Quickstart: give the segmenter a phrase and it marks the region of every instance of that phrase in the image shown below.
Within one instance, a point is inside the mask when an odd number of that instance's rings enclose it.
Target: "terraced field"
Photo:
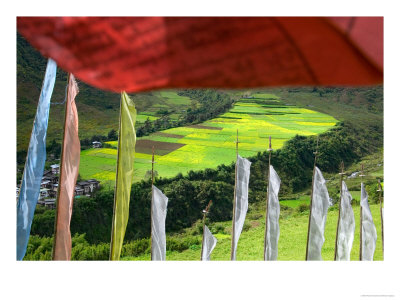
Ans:
[[[145,173],[151,169],[151,146],[155,146],[155,158],[156,162],[155,169],[160,177],[172,177],[180,172],[184,174],[191,170],[199,170],[207,168],[214,168],[221,164],[229,164],[235,160],[235,143],[237,129],[239,133],[239,154],[244,157],[249,157],[268,148],[268,136],[272,136],[272,148],[277,149],[282,147],[284,142],[296,135],[314,135],[324,132],[336,124],[337,120],[328,115],[304,108],[286,104],[280,101],[278,97],[270,94],[254,94],[252,98],[242,99],[227,113],[198,125],[168,129],[139,139],[135,161],[135,171],[134,180],[139,181],[145,178]],[[114,180],[117,149],[91,149],[82,151],[81,157],[80,174],[82,178],[95,178],[101,181]],[[183,97],[173,97],[168,94],[173,102],[188,101]],[[111,142],[114,146],[118,144]]]
[[[147,120],[147,118],[151,121],[157,120],[160,117],[156,116],[158,111],[163,110],[168,111],[167,115],[169,116],[171,120],[178,120],[181,115],[182,110],[185,111],[191,106],[192,101],[196,103],[196,100],[192,100],[188,97],[180,96],[174,91],[162,91],[158,92],[152,92],[152,96],[157,100],[149,106],[144,109],[146,110],[141,112],[141,108],[138,108],[138,113],[136,121],[137,125],[142,124]]]

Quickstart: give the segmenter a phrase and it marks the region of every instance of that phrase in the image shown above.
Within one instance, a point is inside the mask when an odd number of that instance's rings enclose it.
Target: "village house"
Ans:
[[[51,168],[51,172],[54,174],[59,174],[59,164],[54,164],[50,166]]]
[[[41,186],[41,188],[51,188],[52,181],[51,183],[51,181],[46,179],[42,179]]]
[[[56,200],[55,198],[46,198],[44,199],[39,199],[38,202],[39,205],[44,205],[46,207],[53,209],[55,208],[55,204]]]
[[[100,182],[98,180],[94,179],[90,179],[86,181],[89,182],[91,185],[91,192],[93,192],[93,190],[98,189],[100,186]]]
[[[58,178],[59,170],[59,164],[55,164],[50,166],[51,170],[44,171],[40,187],[40,191],[38,199],[38,204],[51,208],[55,208],[56,199],[58,191],[59,183],[59,176]],[[89,179],[89,180],[77,182],[75,187],[74,196],[91,196],[92,193],[100,187],[100,182],[95,179]],[[18,200],[18,198],[21,186],[17,185],[16,190],[16,196]]]
[[[39,198],[41,198],[39,199],[49,197],[49,191],[51,191],[47,188],[41,188],[40,190],[40,194]]]
[[[93,146],[93,148],[101,148],[102,147],[102,143],[97,141],[93,141],[95,142],[92,142]]]
[[[75,193],[74,191],[75,196],[79,196],[84,195],[84,189],[82,188],[78,185],[76,185],[75,188]]]
[[[99,188],[99,181],[98,181],[95,179],[89,179],[91,180],[77,182],[76,187],[78,187],[81,189],[83,189],[85,195],[89,195],[89,194],[93,193],[94,190]]]
[[[53,197],[56,197],[58,190],[58,183],[54,184],[53,183],[50,194],[52,198]]]

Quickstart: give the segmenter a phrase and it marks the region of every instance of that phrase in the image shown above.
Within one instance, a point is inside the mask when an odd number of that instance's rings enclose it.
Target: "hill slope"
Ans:
[[[30,46],[28,42],[17,33],[17,151],[26,151],[29,141],[47,61],[40,53]],[[77,108],[79,116],[79,135],[81,140],[96,135],[106,135],[112,129],[118,129],[120,96],[119,94],[96,89],[78,80],[79,92],[76,98]],[[178,120],[186,110],[197,106],[197,101],[187,97],[177,95],[175,91],[157,91],[155,92],[139,93],[130,95],[134,101],[139,115],[137,119],[138,125],[143,124],[148,117],[151,121],[167,114],[171,120]],[[63,128],[62,119],[63,121],[65,91],[67,80],[67,74],[62,70],[58,68],[56,80],[51,102],[47,139],[48,145],[53,139],[60,142]]]

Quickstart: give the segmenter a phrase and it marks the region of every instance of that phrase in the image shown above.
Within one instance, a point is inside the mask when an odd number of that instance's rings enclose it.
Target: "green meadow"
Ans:
[[[185,174],[190,170],[200,170],[208,168],[214,168],[221,164],[230,164],[235,160],[236,154],[235,145],[237,130],[239,137],[239,155],[246,157],[254,156],[260,151],[265,151],[268,147],[268,137],[272,136],[272,149],[280,149],[285,142],[296,135],[315,135],[328,130],[336,124],[337,120],[331,116],[301,107],[285,104],[276,96],[269,94],[254,94],[252,98],[240,99],[230,111],[199,125],[173,128],[140,138],[147,148],[136,149],[134,171],[134,181],[139,181],[145,178],[147,173],[151,168],[151,142],[162,142],[166,149],[180,144],[180,148],[172,151],[155,149],[155,169],[159,177],[172,177],[179,173]],[[80,173],[82,178],[95,178],[101,181],[114,180],[117,149],[90,149],[81,152]],[[179,96],[172,92],[160,92],[160,96],[175,104],[189,102],[189,98]],[[117,142],[111,142],[112,146],[117,146]]]
[[[283,201],[281,201],[280,234],[278,246],[278,260],[283,261],[305,261],[307,234],[309,213],[308,210],[301,212],[294,210],[289,213],[283,207]],[[263,248],[265,228],[265,211],[262,215],[262,208],[250,208],[246,218],[244,229],[239,239],[237,250],[237,260],[263,260]],[[211,255],[211,259],[222,261],[230,260],[231,242],[231,221],[226,221],[208,225],[211,231],[218,241]],[[322,248],[321,253],[323,260],[328,261],[334,260],[334,255],[336,228],[338,215],[337,204],[329,209],[325,227],[325,241]],[[167,251],[166,260],[180,261],[193,260],[199,260],[201,252],[201,244],[199,245],[192,245],[188,249],[181,252],[177,251]],[[381,232],[381,223],[379,205],[375,204],[370,204],[372,214],[377,233],[377,239],[374,257],[375,261],[383,260]],[[353,244],[350,258],[353,262],[359,260],[359,247],[360,243],[359,226],[359,215],[360,205],[353,205],[353,210],[355,218],[355,231]],[[135,257],[130,256],[121,258],[123,260],[150,260],[150,254],[148,253]],[[201,241],[201,234],[196,235]]]

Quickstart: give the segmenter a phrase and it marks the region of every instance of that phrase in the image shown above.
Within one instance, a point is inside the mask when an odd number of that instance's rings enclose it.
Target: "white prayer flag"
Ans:
[[[311,214],[309,235],[308,254],[308,260],[322,260],[321,252],[322,246],[325,240],[324,237],[324,232],[328,208],[330,204],[329,199],[329,195],[325,184],[325,180],[320,170],[316,166],[315,168],[314,183],[313,187],[312,206],[312,210]]]
[[[233,238],[233,259],[231,260],[236,260],[236,251],[237,245],[244,223],[248,207],[248,187],[250,174],[250,170],[251,162],[245,158],[238,155],[238,158],[236,164],[237,168],[236,183],[236,198],[235,214],[235,218],[234,222],[235,230]]]
[[[151,246],[152,260],[159,261],[165,260],[166,256],[166,243],[165,226],[165,222],[167,211],[168,198],[156,187],[152,185],[153,189],[152,216],[152,231],[151,235],[152,241]]]
[[[360,202],[362,213],[362,260],[371,261],[373,260],[376,245],[377,235],[375,226],[373,222],[372,215],[369,207],[368,200],[368,195],[366,191],[363,183],[361,183],[361,200]]]
[[[203,246],[202,257],[202,261],[209,261],[211,253],[215,247],[217,243],[217,240],[212,234],[206,225],[204,226],[203,239]]]
[[[279,228],[279,224],[280,206],[278,196],[281,181],[278,175],[274,169],[272,165],[270,167],[270,172],[268,190],[268,195],[267,228],[266,239],[265,260],[277,260],[278,252],[278,243],[280,231]]]
[[[342,181],[341,209],[339,223],[337,243],[337,255],[336,260],[341,261],[350,261],[350,254],[354,238],[355,224],[354,214],[351,205],[352,197],[348,190],[346,185],[344,181]]]

